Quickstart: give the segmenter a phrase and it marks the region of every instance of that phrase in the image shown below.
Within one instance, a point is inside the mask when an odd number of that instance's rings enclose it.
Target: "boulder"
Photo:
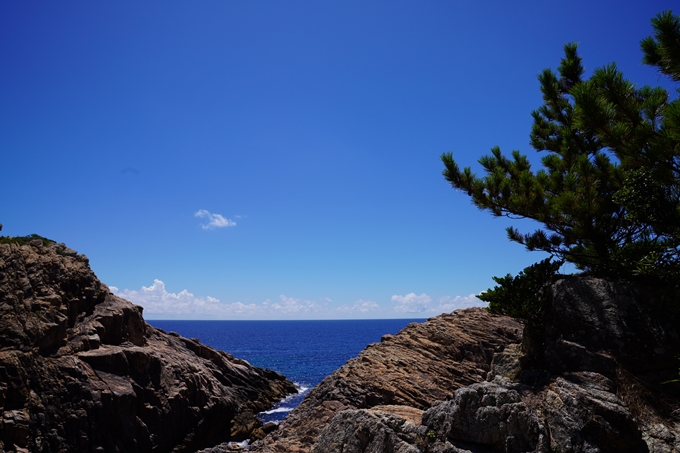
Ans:
[[[532,401],[535,410],[542,414],[543,423],[549,428],[554,446],[568,452],[582,452],[599,451],[603,453],[640,453],[650,451],[643,440],[640,427],[625,404],[617,397],[615,383],[604,376],[593,372],[575,372],[564,374],[556,378],[547,388],[540,391]]]
[[[545,363],[556,373],[568,370],[596,370],[612,378],[619,364],[635,374],[666,369],[675,361],[680,350],[680,324],[678,296],[663,286],[619,280],[612,280],[590,277],[568,276],[559,279],[548,288],[548,296],[551,300],[546,321],[541,332],[526,332],[532,336],[544,338],[537,346],[545,357]]]
[[[438,437],[453,442],[459,441],[484,445],[494,450],[512,452],[545,451],[548,434],[536,413],[523,399],[521,394],[527,391],[519,386],[513,386],[509,380],[501,378],[500,382],[482,382],[457,390],[451,400],[438,404],[424,412],[422,421],[425,426]]]
[[[424,438],[424,433],[416,426],[409,423],[402,418],[391,414],[376,414],[369,410],[347,410],[340,413],[320,432],[319,439],[312,449],[311,453],[343,453],[348,451],[367,452],[374,451],[378,452],[389,451],[395,453],[421,453],[415,444],[418,440]]]

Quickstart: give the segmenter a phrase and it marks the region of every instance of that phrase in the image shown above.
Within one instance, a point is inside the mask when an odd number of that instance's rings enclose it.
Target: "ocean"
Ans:
[[[383,334],[395,334],[411,322],[423,322],[425,319],[391,319],[387,320],[331,320],[309,321],[200,321],[154,320],[147,321],[152,326],[190,338],[198,338],[201,342],[219,350],[223,350],[256,366],[273,370],[284,375],[298,386],[300,393],[288,397],[277,404],[274,408],[258,415],[265,422],[279,422],[301,402],[307,392],[348,360],[356,356],[370,343],[378,342]]]

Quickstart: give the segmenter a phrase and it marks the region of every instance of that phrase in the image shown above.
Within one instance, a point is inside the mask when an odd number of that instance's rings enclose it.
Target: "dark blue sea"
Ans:
[[[411,322],[422,322],[424,319],[392,319],[388,320],[332,320],[310,321],[204,321],[152,320],[148,321],[152,326],[190,338],[197,338],[203,343],[246,360],[253,365],[274,370],[284,375],[298,386],[300,393],[286,398],[271,410],[259,415],[263,421],[280,421],[301,402],[307,392],[348,360],[356,356],[370,343],[378,342],[383,334],[395,334]]]

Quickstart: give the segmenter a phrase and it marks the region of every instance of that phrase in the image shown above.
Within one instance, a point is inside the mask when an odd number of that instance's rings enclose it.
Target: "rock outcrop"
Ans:
[[[412,323],[396,335],[385,335],[379,343],[370,345],[355,358],[322,381],[286,419],[275,432],[253,445],[252,450],[267,452],[308,452],[319,437],[320,433],[339,412],[352,409],[376,409],[420,424],[420,414],[435,402],[450,397],[455,390],[483,380],[490,370],[493,357],[510,345],[521,342],[522,325],[511,318],[493,315],[482,309],[470,309],[435,317],[424,323]]]
[[[680,384],[663,384],[677,377],[680,348],[680,321],[677,298],[656,287],[584,277],[564,277],[550,285],[547,323],[540,328],[525,328],[519,345],[521,327],[508,317],[493,316],[480,309],[463,310],[429,320],[420,326],[410,326],[397,335],[369,347],[318,386],[275,432],[253,446],[262,452],[365,453],[556,453],[680,453]]]
[[[191,340],[154,328],[144,322],[141,308],[111,294],[89,269],[87,258],[63,246],[38,239],[25,245],[0,243],[0,451],[30,452],[159,452],[230,451],[226,441],[267,436],[251,445],[255,452],[367,453],[680,453],[680,384],[664,383],[677,378],[680,347],[680,320],[677,296],[643,284],[583,277],[560,277],[547,290],[549,301],[546,323],[539,328],[479,309],[462,310],[408,326],[396,335],[385,335],[379,343],[371,345],[317,386],[277,429],[262,425],[255,415],[296,388],[283,377]]]
[[[0,451],[61,452],[99,451],[106,452],[191,452],[226,441],[247,439],[261,424],[254,414],[270,408],[273,402],[296,390],[293,384],[277,373],[253,367],[246,362],[186,338],[154,328],[144,322],[141,308],[111,294],[90,269],[87,258],[59,244],[37,238],[26,245],[0,244],[0,409]]]

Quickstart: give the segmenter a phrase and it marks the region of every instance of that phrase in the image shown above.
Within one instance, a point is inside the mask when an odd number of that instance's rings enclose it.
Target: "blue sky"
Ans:
[[[634,83],[670,86],[652,69],[642,65],[638,41],[651,34],[650,17],[674,6],[672,1],[565,2],[343,1],[223,1],[0,2],[0,147],[2,154],[0,220],[5,235],[39,234],[64,243],[88,256],[96,274],[119,294],[144,306],[147,319],[294,319],[424,317],[479,303],[473,296],[493,285],[492,276],[515,273],[543,257],[505,239],[506,221],[477,210],[465,195],[450,188],[442,177],[441,153],[451,151],[460,164],[476,167],[476,160],[496,144],[506,153],[519,148],[537,162],[540,157],[528,145],[532,111],[542,104],[536,76],[544,67],[557,67],[565,42],[578,42],[587,72],[614,60]]]

